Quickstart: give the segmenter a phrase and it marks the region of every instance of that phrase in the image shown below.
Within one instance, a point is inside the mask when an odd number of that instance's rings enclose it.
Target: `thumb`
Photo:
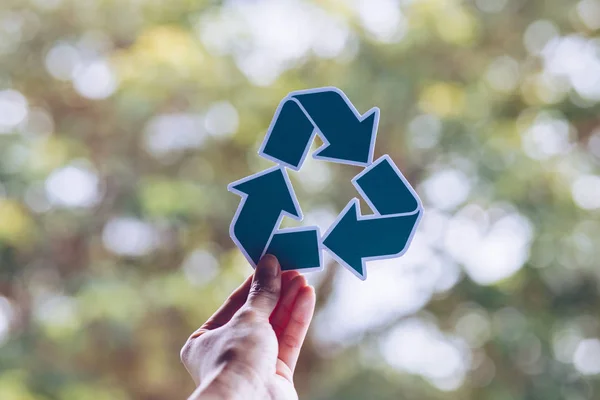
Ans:
[[[258,264],[255,271],[247,303],[248,307],[264,315],[268,318],[275,308],[280,297],[281,285],[281,269],[278,261],[276,257],[271,255],[265,255]]]

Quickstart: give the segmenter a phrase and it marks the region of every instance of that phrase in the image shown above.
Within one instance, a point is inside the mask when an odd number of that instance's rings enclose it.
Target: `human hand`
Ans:
[[[297,271],[282,272],[275,256],[266,255],[259,263],[255,272],[236,290],[204,325],[190,336],[181,351],[182,362],[198,386],[189,400],[230,399],[234,400],[269,399],[282,400],[299,399],[293,384],[293,373],[315,308],[315,291]]]

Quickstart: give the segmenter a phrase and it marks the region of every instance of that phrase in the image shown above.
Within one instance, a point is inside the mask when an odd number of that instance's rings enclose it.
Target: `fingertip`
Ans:
[[[300,289],[305,286],[306,282],[304,277],[302,275],[298,275],[294,277],[291,279],[288,290],[296,289],[295,290],[294,297],[299,293]]]
[[[303,287],[308,285],[308,283],[305,276],[300,274],[299,277],[302,282],[303,286]]]
[[[282,283],[287,283],[291,282],[294,278],[298,276],[300,274],[296,271],[295,270],[291,271],[282,271],[281,277],[282,275]]]
[[[311,316],[314,311],[316,300],[315,290],[312,286],[306,285],[301,288],[298,293],[296,300],[295,307],[301,315],[305,315],[309,314]]]
[[[315,299],[316,297],[316,292],[313,286],[307,284],[301,288],[300,291],[299,295],[306,296],[304,297]]]
[[[259,285],[274,286],[280,289],[282,281],[282,271],[278,259],[274,256],[269,254],[265,254],[260,260],[254,273],[254,276],[252,282]]]
[[[267,254],[262,257],[257,266],[255,274],[264,274],[265,278],[274,278],[281,274],[281,268],[277,258],[271,254]]]

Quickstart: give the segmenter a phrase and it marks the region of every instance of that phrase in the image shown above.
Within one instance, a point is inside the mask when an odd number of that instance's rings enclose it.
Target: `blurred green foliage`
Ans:
[[[139,0],[1,0],[0,9],[0,398],[4,400],[183,399],[194,387],[179,361],[179,350],[187,337],[251,271],[229,238],[228,228],[239,199],[226,191],[227,184],[271,165],[255,154],[279,102],[289,91],[330,85],[342,88],[361,112],[380,106],[381,118],[375,157],[389,153],[424,200],[426,215],[411,256],[390,265],[426,287],[423,301],[408,311],[369,309],[367,313],[386,317],[352,331],[335,319],[346,312],[339,301],[348,273],[333,263],[311,278],[317,286],[319,311],[296,374],[296,382],[302,399],[404,399],[577,400],[600,398],[600,345],[600,213],[600,105],[600,5],[599,1],[487,0],[267,1]],[[323,224],[357,194],[349,183],[359,168],[312,163],[310,169],[292,176],[305,213]],[[376,302],[413,301],[419,289],[410,284],[378,293],[375,264],[362,286]],[[328,322],[352,337],[337,338]]]

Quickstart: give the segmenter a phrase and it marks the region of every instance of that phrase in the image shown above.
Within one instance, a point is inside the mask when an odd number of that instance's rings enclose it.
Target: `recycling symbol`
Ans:
[[[260,156],[275,162],[276,166],[229,184],[227,189],[243,198],[230,225],[230,236],[254,268],[264,254],[271,254],[277,257],[283,270],[313,271],[323,269],[322,250],[328,251],[334,259],[362,280],[366,279],[366,261],[399,257],[407,251],[423,212],[422,204],[417,194],[388,155],[372,161],[380,111],[376,106],[362,116],[342,91],[335,86],[290,92],[279,104],[259,152]],[[366,215],[361,214],[359,198],[351,199],[323,236],[317,226],[286,228],[279,228],[284,216],[301,221],[303,215],[286,169],[299,171],[310,149],[315,135],[319,135],[324,144],[312,155],[314,159],[361,166],[365,169],[352,179],[352,183],[374,213]]]

